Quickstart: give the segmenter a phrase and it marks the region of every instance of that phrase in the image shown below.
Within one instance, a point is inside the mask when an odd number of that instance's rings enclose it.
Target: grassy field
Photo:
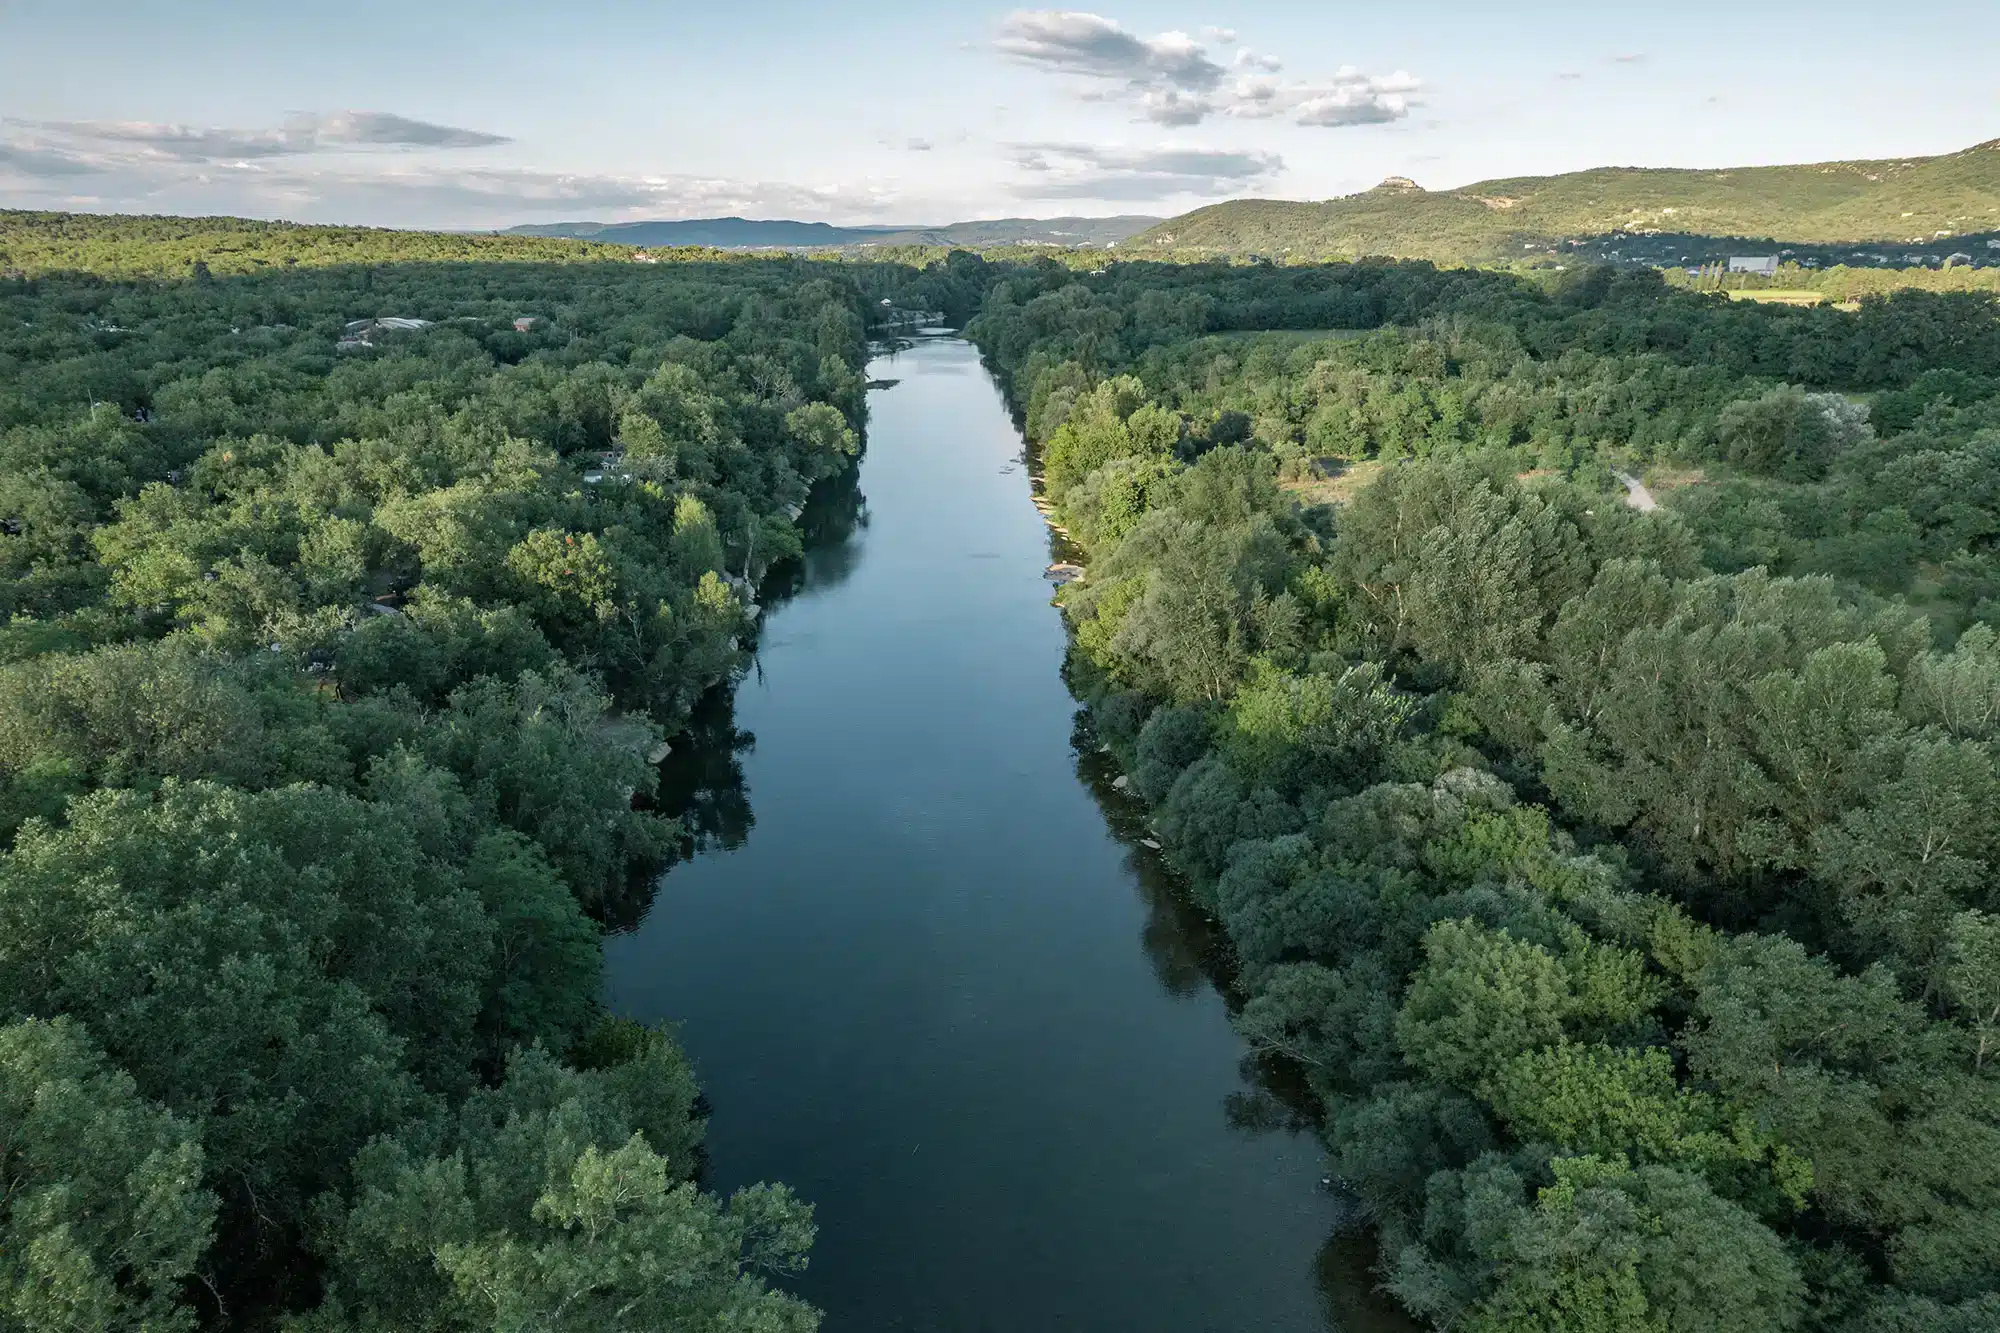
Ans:
[[[1733,290],[1728,293],[1730,300],[1790,305],[1817,306],[1826,300],[1825,294],[1817,291],[1798,289],[1768,289],[1764,290]]]
[[[1328,458],[1318,460],[1317,469],[1320,474],[1313,478],[1282,482],[1280,487],[1306,505],[1328,504],[1339,505],[1350,502],[1356,494],[1379,476],[1384,466],[1380,461],[1347,462],[1341,459]]]

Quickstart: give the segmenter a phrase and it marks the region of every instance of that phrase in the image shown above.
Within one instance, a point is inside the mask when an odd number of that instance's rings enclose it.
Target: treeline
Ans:
[[[565,263],[630,261],[632,246],[565,238],[466,232],[428,232],[260,221],[242,218],[105,215],[0,210],[0,277],[36,277],[66,272],[129,279],[254,273],[271,268],[345,266],[402,263]],[[722,261],[722,252],[678,249],[660,251],[659,258]]]
[[[1041,270],[998,275],[974,334],[1009,382],[1063,525],[1088,555],[1088,577],[1061,597],[1074,634],[1069,673],[1172,857],[1228,931],[1241,965],[1243,1032],[1308,1074],[1337,1176],[1381,1231],[1384,1283],[1416,1314],[1451,1329],[1984,1330],[2000,1322],[2000,777],[2000,655],[1980,574],[1993,554],[1985,454],[2000,444],[1999,311],[1989,297],[1905,295],[1842,312],[1732,306],[1605,269],[1550,287],[1417,264],[1300,269],[1119,267],[1093,277]],[[1711,473],[1676,510],[1628,508],[1611,472],[1664,465]],[[1299,505],[1294,492],[1345,468],[1378,475],[1339,509]],[[1229,336],[1232,329],[1373,329],[1363,336]]]
[[[812,484],[850,466],[863,413],[862,296],[840,270],[782,262],[641,266],[412,263],[158,284],[57,278],[0,283],[0,1162],[0,1326],[9,1329],[811,1329],[818,1315],[769,1281],[804,1265],[812,1212],[779,1186],[719,1199],[699,1189],[703,1119],[693,1072],[668,1036],[605,1016],[595,914],[627,914],[684,831],[647,808],[661,745],[703,693],[744,669],[759,575],[800,546],[794,519]]]
[[[1078,424],[1058,438],[1052,421],[1110,375],[1189,424],[1173,449],[1186,462],[1208,446],[1262,440],[1288,483],[1363,464],[1474,453],[1507,455],[1517,471],[1552,470],[1610,487],[1610,472],[1712,473],[1701,485],[1665,491],[1700,540],[1711,569],[1831,574],[1883,594],[1903,593],[1954,630],[2000,595],[1991,534],[2000,531],[2000,497],[1990,493],[1991,429],[2000,413],[2000,341],[1990,296],[1906,293],[1866,301],[1859,312],[1760,308],[1665,288],[1653,273],[1601,268],[1543,285],[1522,277],[1410,265],[1196,268],[1133,265],[1077,281],[1049,267],[999,281],[979,325],[982,344],[1015,374],[1030,435],[1049,444],[1045,464],[1053,488],[1079,480],[1126,446],[1120,433]],[[1328,330],[1248,339],[1230,330]]]

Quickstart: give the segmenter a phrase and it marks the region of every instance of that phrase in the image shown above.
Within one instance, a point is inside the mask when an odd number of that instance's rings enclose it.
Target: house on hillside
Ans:
[[[1777,255],[1752,257],[1742,256],[1731,256],[1728,260],[1727,272],[1731,274],[1743,274],[1770,277],[1776,277],[1780,260]]]
[[[525,333],[531,332],[543,322],[540,316],[524,316],[515,318],[512,322],[512,327],[516,332]]]

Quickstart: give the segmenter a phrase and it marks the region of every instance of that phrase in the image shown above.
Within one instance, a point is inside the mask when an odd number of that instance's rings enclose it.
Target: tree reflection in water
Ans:
[[[1158,850],[1145,845],[1151,834],[1142,803],[1113,786],[1120,773],[1113,759],[1099,751],[1087,711],[1079,710],[1072,734],[1078,777],[1094,797],[1112,834],[1128,848],[1127,860],[1148,912],[1140,939],[1157,978],[1168,994],[1187,999],[1213,989],[1233,1018],[1244,1003],[1232,948],[1220,923],[1193,900],[1185,881]],[[1418,1326],[1372,1280],[1378,1258],[1374,1238],[1359,1213],[1347,1211],[1316,1256],[1315,1277],[1327,1329],[1347,1333],[1414,1333]],[[1247,1051],[1237,1068],[1245,1086],[1227,1095],[1221,1109],[1229,1129],[1244,1134],[1320,1135],[1322,1120],[1300,1065],[1281,1056]]]
[[[671,739],[671,750],[659,767],[659,785],[648,807],[681,822],[683,837],[666,865],[637,866],[624,884],[595,908],[604,929],[618,934],[636,930],[649,912],[662,877],[678,864],[711,852],[736,850],[746,843],[755,822],[742,760],[756,744],[754,735],[735,726],[735,686],[733,682],[713,688],[698,704],[683,731]],[[855,467],[814,487],[798,522],[805,549],[802,557],[781,562],[768,571],[757,592],[764,611],[758,625],[767,624],[772,611],[805,591],[835,587],[853,571],[859,550],[852,536],[867,525],[866,501],[858,486],[859,468]]]

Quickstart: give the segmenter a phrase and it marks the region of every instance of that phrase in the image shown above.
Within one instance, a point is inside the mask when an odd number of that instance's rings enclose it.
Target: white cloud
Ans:
[[[13,175],[32,180],[53,180],[92,175],[102,169],[78,155],[27,141],[0,141],[0,178]]]
[[[1085,79],[1095,85],[1082,92],[1085,100],[1128,103],[1145,120],[1176,127],[1196,125],[1214,114],[1245,118],[1288,116],[1304,126],[1344,126],[1386,123],[1404,118],[1419,101],[1420,82],[1406,71],[1377,77],[1346,66],[1326,80],[1285,81],[1276,77],[1283,63],[1246,46],[1238,48],[1228,68],[1211,58],[1204,42],[1236,44],[1235,31],[1204,27],[1199,40],[1177,30],[1146,38],[1103,16],[1080,11],[1016,11],[1001,21],[993,46],[1014,60],[1047,73]]]
[[[465,149],[491,147],[512,142],[506,136],[421,121],[386,112],[344,111],[330,114],[311,113],[291,116],[282,128],[236,129],[142,122],[81,121],[43,122],[33,127],[79,154],[134,154],[190,162],[239,161],[319,153],[384,149]]]
[[[1174,127],[1200,124],[1213,110],[1207,98],[1172,88],[1145,91],[1140,103],[1148,120],[1161,125]]]
[[[1132,148],[1074,143],[1027,143],[1012,145],[1013,163],[1025,176],[1008,188],[1021,198],[1072,198],[1125,201],[1157,200],[1179,195],[1211,197],[1241,192],[1256,187],[1284,170],[1283,159],[1274,154],[1181,147]]]
[[[1132,34],[1115,21],[1084,11],[1017,11],[1002,21],[995,46],[1010,57],[1046,71],[1129,81],[1137,84],[1194,90],[1215,87],[1223,77],[1225,69],[1208,59],[1200,42],[1183,32],[1171,31],[1149,39]]]
[[[504,145],[513,141],[505,136],[421,121],[383,112],[349,111],[318,118],[317,139],[321,145],[350,146],[386,146],[420,148],[463,149]]]
[[[1331,79],[1313,82],[1285,82],[1272,78],[1242,78],[1233,85],[1231,99],[1222,109],[1228,116],[1257,119],[1291,115],[1302,126],[1344,126],[1387,123],[1406,118],[1421,84],[1403,70],[1386,76],[1368,75],[1351,66],[1340,69]]]

